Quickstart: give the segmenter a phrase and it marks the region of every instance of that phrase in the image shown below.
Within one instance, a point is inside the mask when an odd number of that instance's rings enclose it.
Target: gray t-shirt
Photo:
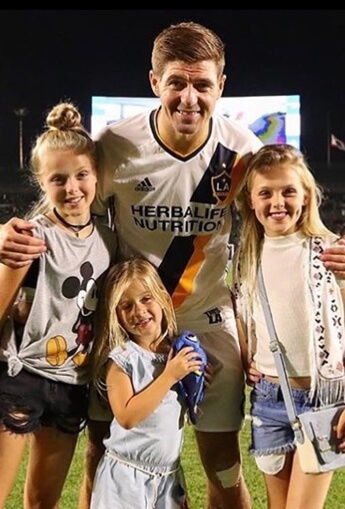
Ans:
[[[8,362],[8,373],[12,376],[18,374],[23,367],[29,371],[53,380],[78,385],[88,383],[90,379],[89,361],[94,337],[93,314],[96,308],[101,277],[115,258],[116,248],[116,237],[113,231],[96,220],[94,230],[88,238],[72,237],[58,227],[45,216],[41,215],[33,219],[36,225],[34,235],[44,240],[48,248],[40,257],[37,284],[30,313],[24,328],[22,338],[16,341],[12,319],[8,319],[2,332],[0,355],[0,360]]]

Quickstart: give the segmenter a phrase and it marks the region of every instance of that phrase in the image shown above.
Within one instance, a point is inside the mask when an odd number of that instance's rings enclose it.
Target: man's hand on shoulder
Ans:
[[[324,263],[327,268],[332,271],[335,275],[341,279],[345,279],[345,237],[341,237],[332,247],[325,249],[320,258]]]
[[[35,226],[33,223],[19,218],[14,217],[0,227],[0,262],[12,268],[19,268],[28,264],[33,260],[39,257],[42,252],[46,251],[46,247],[41,239],[33,237],[32,231]]]

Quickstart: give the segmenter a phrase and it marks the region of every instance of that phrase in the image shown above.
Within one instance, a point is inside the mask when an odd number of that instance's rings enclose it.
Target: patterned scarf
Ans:
[[[317,399],[322,405],[345,401],[344,345],[344,314],[340,288],[333,273],[327,269],[319,257],[324,248],[322,237],[312,237],[310,241],[309,286],[314,314],[313,353],[313,366],[311,392],[310,396]]]

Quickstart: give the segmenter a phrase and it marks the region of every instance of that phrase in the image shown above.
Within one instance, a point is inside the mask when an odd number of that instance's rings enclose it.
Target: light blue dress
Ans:
[[[183,443],[183,434],[185,410],[175,387],[166,394],[161,403],[152,414],[134,428],[126,430],[113,418],[110,430],[110,436],[104,441],[106,452],[101,460],[96,473],[91,502],[91,509],[178,509],[187,507],[182,467],[180,463],[180,455]],[[147,386],[162,373],[167,359],[166,354],[156,354],[143,349],[132,341],[128,341],[125,348],[117,347],[108,356],[127,373],[132,381],[134,392],[137,393]]]

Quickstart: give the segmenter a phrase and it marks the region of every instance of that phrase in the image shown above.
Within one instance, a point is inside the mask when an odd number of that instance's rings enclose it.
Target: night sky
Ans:
[[[327,131],[345,141],[345,10],[1,10],[0,16],[0,168],[18,163],[18,120],[14,113],[15,109],[26,107],[29,114],[24,118],[24,135],[25,157],[28,157],[30,144],[42,128],[47,110],[62,99],[71,99],[81,110],[86,127],[90,129],[91,95],[120,96],[152,96],[148,76],[153,38],[166,26],[180,21],[191,20],[202,23],[216,31],[226,43],[227,57],[226,73],[228,77],[224,95],[229,96],[301,94],[302,149],[312,161],[326,160]],[[345,152],[334,155],[343,158],[345,164]],[[327,117],[331,120],[327,129]]]

